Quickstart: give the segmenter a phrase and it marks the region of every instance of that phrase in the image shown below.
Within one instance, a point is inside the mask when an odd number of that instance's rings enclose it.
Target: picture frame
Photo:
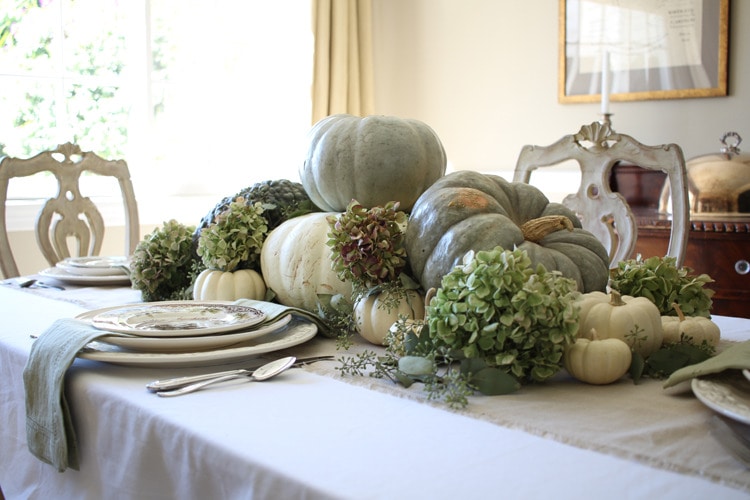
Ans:
[[[602,113],[608,113],[609,101],[626,101],[724,96],[728,95],[727,79],[728,65],[729,0],[666,0],[659,2],[648,0],[559,0],[559,73],[558,100],[562,103],[602,102]]]

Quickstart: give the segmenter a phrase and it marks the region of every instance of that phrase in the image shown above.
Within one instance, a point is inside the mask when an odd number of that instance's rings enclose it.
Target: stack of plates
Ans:
[[[100,337],[89,345],[78,355],[83,358],[123,365],[160,367],[193,366],[220,364],[237,361],[300,344],[313,338],[317,332],[317,326],[311,321],[288,314],[277,318],[267,318],[263,312],[255,308],[222,301],[166,301],[105,308],[81,314],[76,318],[90,323],[97,328],[113,334]]]
[[[72,284],[91,285],[121,285],[130,283],[129,272],[129,258],[117,256],[113,257],[91,256],[89,257],[77,257],[67,258],[60,262],[54,267],[43,270],[38,274]]]

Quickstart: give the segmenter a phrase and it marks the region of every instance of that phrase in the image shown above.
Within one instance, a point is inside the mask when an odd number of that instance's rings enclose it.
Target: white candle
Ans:
[[[602,57],[601,84],[601,114],[604,115],[609,113],[609,52],[604,50]]]

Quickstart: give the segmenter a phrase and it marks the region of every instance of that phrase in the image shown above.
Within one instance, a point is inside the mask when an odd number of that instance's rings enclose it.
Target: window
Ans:
[[[200,195],[219,199],[261,180],[283,178],[297,179],[305,135],[310,127],[310,94],[313,46],[309,0],[229,0],[217,3],[200,0],[18,0],[0,19],[0,154],[26,157],[69,140],[108,158],[127,159],[141,207],[165,196]],[[33,198],[44,179],[30,179],[23,183],[12,183],[10,196],[17,198]]]

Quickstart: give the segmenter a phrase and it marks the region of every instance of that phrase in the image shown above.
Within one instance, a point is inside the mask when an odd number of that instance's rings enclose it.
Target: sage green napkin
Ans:
[[[239,305],[256,308],[266,314],[266,318],[264,319],[264,323],[269,323],[277,320],[289,314],[301,316],[315,323],[318,327],[318,331],[323,335],[329,337],[331,336],[330,330],[323,320],[315,314],[301,308],[293,307],[271,302],[248,299],[238,299],[235,303]]]
[[[683,381],[704,375],[718,373],[730,369],[750,369],[750,341],[746,341],[741,343],[735,344],[727,348],[718,354],[700,363],[684,367],[674,372],[664,383],[664,389],[673,386]]]
[[[75,359],[77,354],[86,344],[100,336],[114,334],[94,328],[84,321],[66,318],[58,320],[34,341],[23,375],[25,390],[27,444],[31,453],[41,460],[56,467],[60,473],[69,468],[78,470],[79,466],[76,438],[64,389],[64,378],[67,370]]]

